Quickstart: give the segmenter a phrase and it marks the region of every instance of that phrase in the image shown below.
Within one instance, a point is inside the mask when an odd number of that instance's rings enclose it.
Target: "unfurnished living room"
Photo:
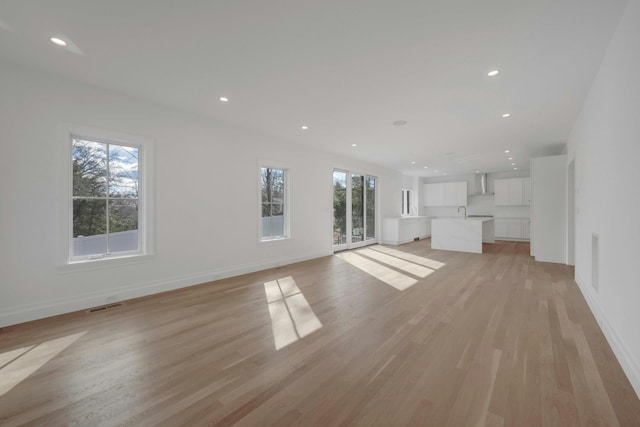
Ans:
[[[640,0],[321,0],[183,0],[1,0],[0,5],[0,426],[267,426],[640,426],[640,218]]]

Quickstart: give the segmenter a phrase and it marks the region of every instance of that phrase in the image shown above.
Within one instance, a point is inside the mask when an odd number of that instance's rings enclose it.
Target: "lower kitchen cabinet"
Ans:
[[[530,237],[530,218],[495,218],[495,235],[496,239],[511,239],[520,240],[524,239],[528,240]]]
[[[410,242],[417,238],[421,239],[431,236],[431,220],[427,217],[402,217],[400,218],[384,218],[382,226],[382,243],[397,245]]]

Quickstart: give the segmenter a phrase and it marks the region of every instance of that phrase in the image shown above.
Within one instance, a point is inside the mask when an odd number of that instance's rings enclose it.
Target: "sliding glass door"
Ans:
[[[334,250],[342,250],[347,248],[347,178],[347,172],[344,171],[334,170],[333,175],[333,244]]]
[[[334,251],[358,247],[376,242],[376,190],[377,179],[372,176],[336,169],[333,173],[333,243]]]

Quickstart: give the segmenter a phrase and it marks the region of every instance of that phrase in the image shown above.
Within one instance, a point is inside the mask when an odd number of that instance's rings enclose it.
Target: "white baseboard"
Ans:
[[[640,369],[626,348],[623,341],[617,334],[599,305],[591,287],[585,282],[576,269],[575,279],[581,291],[614,353],[636,393],[640,399]]]
[[[127,300],[191,286],[199,284],[277,267],[327,256],[332,253],[317,253],[309,255],[269,261],[262,263],[208,271],[195,274],[178,276],[156,281],[139,283],[135,285],[88,294],[72,298],[56,299],[40,303],[18,306],[0,311],[0,327],[8,326],[81,310],[114,302]],[[110,299],[113,295],[117,295],[117,300]]]

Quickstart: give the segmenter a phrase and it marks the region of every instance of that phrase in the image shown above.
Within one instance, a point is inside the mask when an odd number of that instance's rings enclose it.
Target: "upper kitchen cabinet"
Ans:
[[[461,182],[435,183],[429,183],[424,185],[424,206],[467,206],[467,184],[466,180]]]
[[[525,177],[527,178],[522,178],[522,199],[524,205],[530,205],[531,203],[531,178],[529,177]]]
[[[494,202],[496,206],[517,205],[530,205],[530,178],[518,178],[496,179],[494,182],[494,189],[495,193]]]

